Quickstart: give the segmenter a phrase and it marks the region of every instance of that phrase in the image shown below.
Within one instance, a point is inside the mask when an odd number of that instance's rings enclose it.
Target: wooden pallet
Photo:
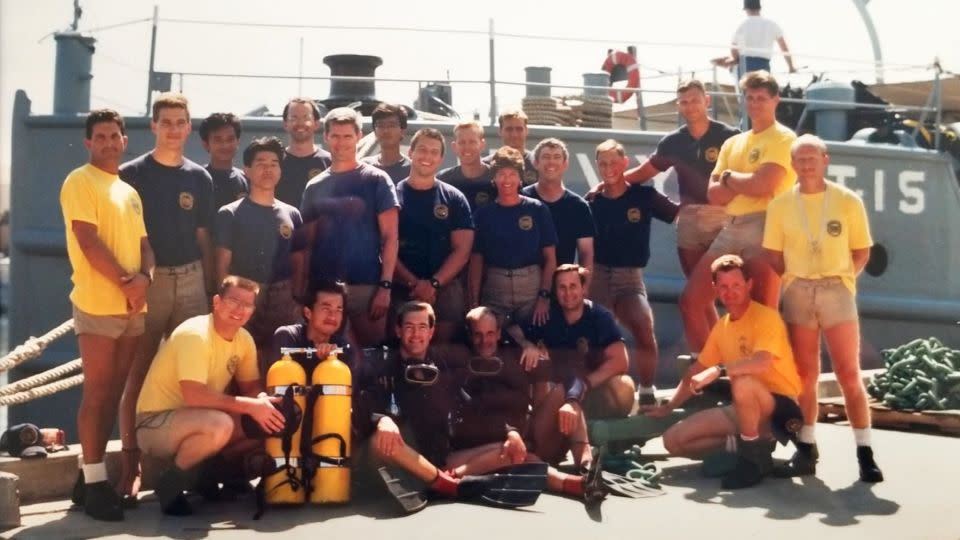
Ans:
[[[913,430],[931,431],[947,435],[960,436],[960,410],[928,411],[918,412],[893,410],[879,403],[871,401],[870,405],[873,427]],[[826,398],[819,401],[819,422],[833,422],[847,419],[843,398]]]

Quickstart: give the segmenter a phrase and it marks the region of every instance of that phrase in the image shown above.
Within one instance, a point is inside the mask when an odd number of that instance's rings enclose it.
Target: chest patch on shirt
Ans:
[[[142,215],[142,208],[139,202],[136,198],[131,196],[129,201],[132,211],[138,216]]]
[[[521,216],[518,221],[518,225],[521,230],[528,231],[532,229],[534,224],[533,216]]]
[[[227,370],[231,375],[235,375],[238,369],[240,359],[238,355],[232,355],[229,359],[227,365]]]
[[[762,153],[760,148],[752,148],[748,155],[748,161],[752,164],[757,162],[760,158]]]
[[[589,352],[589,343],[586,337],[579,337],[576,342],[576,349],[580,354],[585,354]]]
[[[642,218],[642,211],[638,208],[629,208],[626,213],[627,219],[630,223],[639,223]]]
[[[192,194],[188,192],[181,192],[178,199],[180,207],[185,210],[191,210],[194,206],[194,198]]]
[[[449,216],[449,208],[445,205],[439,204],[433,208],[433,213],[434,217],[440,220],[446,220]]]
[[[720,154],[720,149],[715,146],[712,146],[703,151],[703,158],[711,163],[717,163],[717,158]]]
[[[842,225],[840,221],[836,220],[830,220],[827,224],[826,229],[829,235],[836,237],[842,233]]]
[[[475,203],[479,206],[483,206],[489,202],[489,194],[485,192],[478,192],[475,197]]]
[[[324,169],[318,168],[312,168],[314,169],[310,169],[307,173],[307,179],[308,181],[316,176],[320,174],[324,171]]]
[[[293,229],[289,224],[284,223],[279,226],[279,234],[283,239],[288,240],[292,237]]]

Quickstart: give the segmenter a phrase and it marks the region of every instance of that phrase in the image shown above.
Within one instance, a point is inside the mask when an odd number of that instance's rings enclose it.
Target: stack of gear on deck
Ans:
[[[529,124],[535,125],[599,128],[611,129],[612,125],[613,102],[606,96],[593,96],[575,95],[558,98],[546,96],[535,96],[522,98],[522,107],[528,118]]]
[[[522,103],[522,109],[527,114],[529,124],[534,125],[559,126],[576,126],[576,118],[574,112],[560,100],[556,98],[547,96],[532,96],[523,98]]]
[[[302,366],[291,358],[291,353],[314,354],[314,349],[285,348],[281,350],[283,357],[272,365],[267,373],[267,394],[283,399],[277,407],[284,415],[286,427],[282,432],[266,435],[265,447],[269,460],[258,489],[258,517],[263,513],[263,505],[280,506],[301,505],[308,501],[315,504],[344,503],[350,500],[350,462],[352,377],[349,367],[337,358],[338,350],[332,352],[312,369],[311,384],[307,385],[307,375]],[[245,417],[245,431],[255,433],[260,430],[249,417]]]
[[[916,339],[895,349],[887,349],[880,352],[887,369],[875,376],[867,387],[868,392],[871,396],[892,409],[916,411],[954,409],[960,408],[960,351],[947,347],[935,337],[927,339]]]

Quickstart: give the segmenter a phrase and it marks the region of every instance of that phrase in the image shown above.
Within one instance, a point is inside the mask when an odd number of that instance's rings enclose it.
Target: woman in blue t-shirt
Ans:
[[[524,170],[523,155],[512,147],[501,147],[492,158],[491,164],[498,195],[494,203],[476,209],[474,216],[476,235],[469,267],[468,298],[471,308],[483,304],[514,320],[526,322],[532,318],[534,324],[540,325],[548,319],[551,277],[556,265],[555,249],[557,238],[554,225],[548,209],[542,202],[520,195]]]

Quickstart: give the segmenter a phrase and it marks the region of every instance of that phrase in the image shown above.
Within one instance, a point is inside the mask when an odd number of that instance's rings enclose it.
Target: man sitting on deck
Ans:
[[[254,309],[258,287],[255,282],[229,275],[220,285],[219,293],[213,296],[213,313],[189,319],[176,328],[152,362],[137,404],[136,433],[138,444],[144,454],[158,458],[173,458],[173,464],[159,478],[155,491],[163,512],[172,515],[189,515],[193,510],[182,492],[192,487],[198,468],[204,461],[229,449],[237,453],[253,449],[250,441],[245,440],[239,422],[240,415],[248,414],[268,433],[279,432],[284,426],[284,417],[274,406],[274,400],[262,392],[253,339],[244,328]],[[224,391],[231,381],[236,381],[241,396],[227,395]]]
[[[730,377],[733,405],[699,412],[668,429],[663,436],[664,445],[671,454],[699,459],[714,450],[737,448],[737,466],[724,476],[721,485],[726,489],[749,487],[760,482],[773,469],[772,454],[776,441],[774,435],[783,442],[789,437],[788,431],[798,430],[802,424],[802,414],[796,401],[801,386],[785,325],[778,312],[750,299],[751,279],[742,259],[735,255],[725,255],[713,262],[712,269],[716,293],[728,312],[713,328],[698,359],[687,371],[670,402],[647,413],[654,416],[665,415],[721,377]]]

